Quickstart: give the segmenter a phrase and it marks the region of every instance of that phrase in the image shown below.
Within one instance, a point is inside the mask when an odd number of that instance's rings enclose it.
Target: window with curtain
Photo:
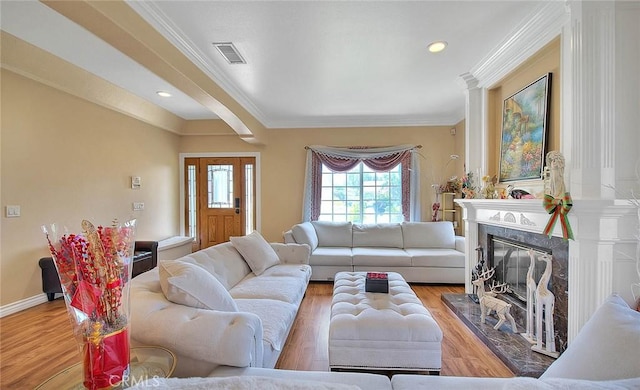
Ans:
[[[322,169],[321,200],[320,214],[317,220],[326,221],[350,221],[354,223],[374,224],[378,223],[401,222],[405,220],[402,210],[402,168],[400,164],[385,172],[377,172],[367,166],[363,163],[359,163],[355,168],[344,172],[334,172],[328,167],[323,164]]]
[[[305,190],[303,212],[303,221],[323,220],[328,221],[351,221],[355,223],[378,223],[412,221],[419,220],[420,213],[419,204],[419,174],[416,153],[412,153],[416,146],[410,145],[403,145],[392,147],[378,147],[374,148],[362,147],[341,148],[322,146],[307,146],[307,168],[305,178]]]

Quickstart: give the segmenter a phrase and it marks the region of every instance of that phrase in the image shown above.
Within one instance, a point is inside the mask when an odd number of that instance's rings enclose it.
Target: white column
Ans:
[[[476,266],[477,254],[475,250],[478,245],[478,234],[477,211],[472,204],[467,203],[455,202],[459,204],[463,213],[463,220],[465,228],[465,292],[469,294],[473,293],[473,286],[471,283],[471,271]]]
[[[487,138],[485,122],[485,109],[486,91],[478,86],[478,81],[471,73],[465,73],[460,76],[460,84],[464,86],[465,100],[465,152],[465,161],[466,171],[474,172],[479,168],[482,172],[486,172],[487,150]],[[476,183],[481,178],[475,178]]]
[[[601,198],[610,199],[615,198],[615,192],[604,185],[615,185],[615,70],[615,2],[571,2],[571,45],[562,49],[568,52],[572,66],[571,79],[571,106],[572,124],[571,135],[570,190],[574,198]]]

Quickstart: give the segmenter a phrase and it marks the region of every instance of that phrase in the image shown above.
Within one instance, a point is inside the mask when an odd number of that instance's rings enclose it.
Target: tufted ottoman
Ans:
[[[365,293],[365,272],[339,272],[335,276],[329,333],[329,365],[332,370],[341,369],[398,370],[439,372],[441,368],[441,344],[443,337],[441,329],[404,279],[398,273],[388,272],[389,293]]]

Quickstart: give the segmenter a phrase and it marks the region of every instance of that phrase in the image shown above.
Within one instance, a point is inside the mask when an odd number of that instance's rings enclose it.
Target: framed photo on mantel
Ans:
[[[535,179],[541,179],[543,174],[544,157],[546,150],[545,142],[549,124],[549,113],[551,73],[548,73],[504,100],[502,111],[502,122],[499,181],[504,182]]]

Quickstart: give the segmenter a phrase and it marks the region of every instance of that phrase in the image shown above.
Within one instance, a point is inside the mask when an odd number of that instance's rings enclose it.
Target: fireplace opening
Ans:
[[[532,276],[536,284],[539,282],[545,268],[544,262],[539,261],[538,256],[546,254],[551,255],[551,251],[530,245],[526,245],[520,242],[516,242],[499,236],[488,235],[488,267],[495,267],[494,281],[499,284],[506,283],[508,287],[507,293],[516,298],[523,303],[527,303],[527,276],[531,262],[531,257],[528,250],[533,250],[535,262],[532,272]],[[551,289],[551,280],[548,287]]]

